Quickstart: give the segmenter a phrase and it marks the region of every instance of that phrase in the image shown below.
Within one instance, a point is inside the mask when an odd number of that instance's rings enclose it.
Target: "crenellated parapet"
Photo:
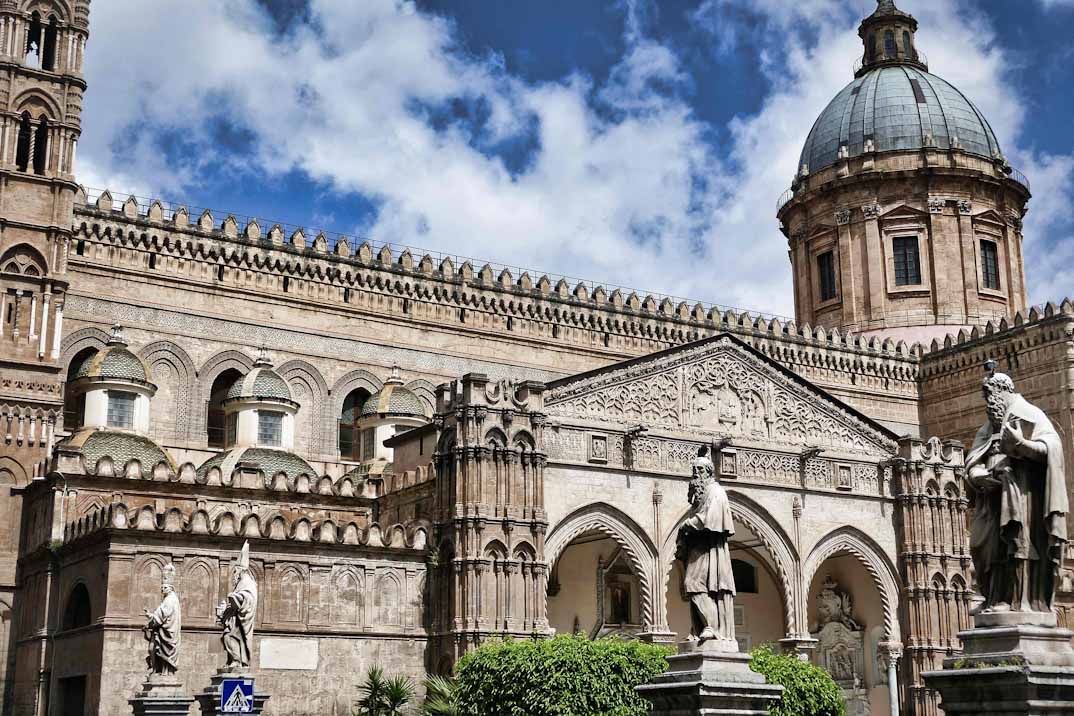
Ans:
[[[562,353],[569,350],[578,370],[671,347],[727,331],[859,407],[874,406],[878,388],[891,396],[880,407],[881,419],[910,424],[917,419],[912,405],[920,346],[802,324],[788,319],[548,275],[395,245],[359,242],[350,237],[281,224],[263,225],[256,219],[226,215],[222,221],[212,212],[129,198],[121,202],[106,192],[83,197],[77,208],[72,262],[79,270],[105,266],[141,280],[151,276],[156,292],[173,283],[187,295],[191,282],[218,296],[222,291],[240,301],[245,297],[282,302],[289,306],[389,319],[396,325],[524,345],[529,349],[515,359],[550,369],[563,368]]]

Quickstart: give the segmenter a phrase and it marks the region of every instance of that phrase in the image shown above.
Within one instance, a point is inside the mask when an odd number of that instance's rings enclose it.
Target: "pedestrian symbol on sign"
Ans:
[[[254,709],[254,679],[224,679],[221,684],[220,707],[221,713],[253,713]]]

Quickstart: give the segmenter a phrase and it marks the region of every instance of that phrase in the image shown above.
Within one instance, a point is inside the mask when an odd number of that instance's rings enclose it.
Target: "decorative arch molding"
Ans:
[[[76,330],[63,338],[61,345],[60,365],[65,371],[76,354],[86,348],[102,349],[110,338],[109,334],[100,328],[92,327],[87,327]]]
[[[166,363],[176,372],[176,383],[173,387],[175,391],[175,413],[171,433],[162,437],[184,440],[189,437],[190,425],[192,389],[195,381],[196,371],[193,361],[184,349],[170,341],[156,341],[144,347],[138,354],[152,370],[159,363]]]
[[[29,475],[25,467],[11,456],[0,456],[0,471],[5,471],[9,473],[14,483],[13,487],[23,487],[30,483]],[[0,480],[0,486],[4,482]]]
[[[426,417],[431,416],[435,408],[436,402],[435,394],[436,388],[431,382],[423,379],[415,379],[405,384],[405,387],[417,395],[424,405],[426,409]]]
[[[215,355],[207,360],[197,372],[194,417],[192,421],[191,434],[195,436],[203,436],[207,429],[205,406],[208,404],[213,382],[224,371],[233,368],[244,374],[253,368],[253,359],[244,353],[234,350],[229,350]]]
[[[349,372],[336,381],[329,393],[328,409],[324,413],[323,431],[325,435],[332,436],[337,435],[337,420],[342,412],[343,404],[348,394],[356,389],[363,389],[373,395],[383,387],[383,381],[371,372],[362,369],[358,369]]]
[[[796,568],[799,558],[791,540],[783,529],[764,508],[751,499],[736,491],[728,491],[733,517],[753,532],[761,542],[769,556],[783,594],[785,627],[787,635],[798,635],[805,630],[806,618],[804,600],[796,598]],[[688,507],[679,518],[665,539],[661,549],[662,589],[661,596],[666,595],[673,568],[677,532],[690,514]],[[666,625],[666,604],[662,616]]]
[[[819,541],[806,560],[803,567],[803,581],[807,590],[811,584],[817,572],[827,559],[840,552],[846,552],[855,556],[867,570],[880,595],[883,609],[885,640],[895,642],[901,642],[900,625],[898,615],[899,593],[899,582],[896,571],[889,558],[874,540],[856,528],[846,526],[834,530]]]
[[[22,4],[22,12],[28,15],[37,10],[46,21],[51,14],[56,16],[58,23],[69,23],[73,15],[70,4],[65,0],[50,0],[46,3],[41,0],[28,0]]]
[[[309,434],[305,436],[304,444],[294,446],[299,453],[306,452],[313,457],[329,452],[325,442],[326,436],[335,436],[335,430],[327,432],[321,427],[325,424],[324,408],[328,391],[328,386],[320,371],[313,365],[303,360],[294,359],[286,362],[276,369],[289,385],[295,382],[302,382],[312,397],[307,401],[300,401],[298,420],[302,420],[302,412],[306,411],[308,417]]]
[[[40,120],[43,116],[49,120],[50,125],[54,122],[58,122],[63,116],[62,110],[55,100],[46,93],[36,88],[29,88],[18,94],[11,106],[15,107],[17,113],[21,115],[25,112],[29,112],[33,120]]]
[[[7,267],[11,262],[24,267],[15,269],[14,273],[40,278],[44,278],[48,273],[48,262],[39,250],[30,244],[23,242],[10,247],[0,258],[0,271],[8,272]],[[26,269],[32,266],[37,274],[27,274]]]
[[[653,585],[655,581],[657,551],[651,539],[628,515],[606,503],[594,503],[580,508],[558,523],[551,531],[545,543],[545,559],[550,566],[554,566],[559,557],[574,539],[584,533],[594,531],[604,534],[615,541],[621,547],[639,580],[640,602],[640,612],[643,628],[648,630],[664,621],[655,608],[653,596]]]

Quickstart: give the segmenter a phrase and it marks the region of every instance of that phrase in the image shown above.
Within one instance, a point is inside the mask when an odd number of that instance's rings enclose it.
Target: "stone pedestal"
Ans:
[[[221,696],[224,681],[232,679],[244,679],[254,681],[254,676],[247,672],[237,672],[220,669],[211,678],[210,686],[195,696],[201,710],[201,716],[225,716],[231,712],[222,711]],[[245,712],[257,715],[262,714],[265,704],[270,697],[266,694],[257,692],[255,687],[252,710]]]
[[[1038,716],[1074,713],[1074,649],[1071,645],[1074,631],[1055,627],[1055,615],[1030,615],[1007,613],[979,615],[975,618],[975,629],[958,633],[965,649],[962,655],[945,659],[943,670],[922,673],[926,685],[939,692],[945,716],[981,715],[998,716]]]
[[[174,676],[151,675],[147,680],[128,702],[131,706],[134,716],[188,716],[194,700],[192,696],[184,690],[182,682]]]
[[[764,677],[749,668],[750,655],[739,653],[735,642],[708,641],[699,646],[694,642],[679,643],[679,654],[669,657],[669,669],[651,682],[637,687],[637,692],[652,702],[651,716],[765,716],[781,698],[783,687],[766,683]]]

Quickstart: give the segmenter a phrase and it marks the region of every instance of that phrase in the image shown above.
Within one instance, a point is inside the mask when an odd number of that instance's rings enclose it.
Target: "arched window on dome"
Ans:
[[[362,406],[371,394],[363,388],[357,388],[349,393],[344,400],[340,415],[338,419],[338,444],[341,460],[361,461],[361,436],[357,423],[359,419]]]
[[[29,167],[31,159],[30,150],[33,133],[32,119],[29,112],[23,112],[19,126],[17,139],[16,158],[16,165],[19,171],[27,171]]]
[[[227,429],[224,410],[222,405],[228,390],[242,375],[237,369],[229,368],[218,375],[214,380],[211,387],[206,416],[207,442],[208,447],[223,448],[227,446]]]
[[[903,48],[905,57],[911,59],[917,59],[912,45],[912,38],[909,31],[903,31]]]
[[[96,348],[90,347],[78,352],[71,361],[66,375],[64,405],[64,430],[72,432],[84,424],[86,399],[85,392],[76,392],[71,388],[71,384],[83,366],[91,360],[98,352]]]
[[[33,173],[41,175],[45,174],[48,168],[49,140],[49,124],[47,119],[42,116],[35,133],[33,159]]]
[[[895,59],[897,56],[896,40],[894,31],[890,30],[885,32],[885,59]]]

